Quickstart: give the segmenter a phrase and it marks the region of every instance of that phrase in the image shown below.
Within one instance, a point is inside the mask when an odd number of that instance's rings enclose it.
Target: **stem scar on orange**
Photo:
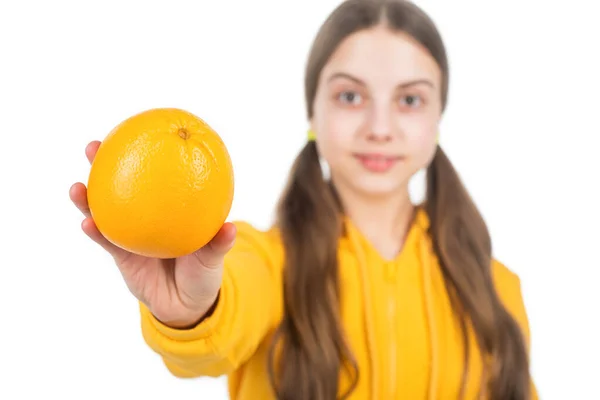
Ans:
[[[232,206],[234,189],[234,177],[231,159],[226,147],[219,135],[202,119],[189,112],[174,108],[155,108],[136,114],[117,125],[102,142],[92,163],[88,181],[88,201],[91,214],[99,230],[109,241],[126,250],[143,256],[159,258],[174,258],[192,253],[207,244],[216,234],[225,222]]]

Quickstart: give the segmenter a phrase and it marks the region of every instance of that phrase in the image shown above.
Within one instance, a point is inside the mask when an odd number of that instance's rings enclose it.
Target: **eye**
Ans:
[[[401,105],[403,106],[407,106],[413,108],[419,107],[420,106],[422,102],[422,98],[420,96],[414,95],[406,95],[408,96],[403,96],[400,101]]]
[[[351,105],[355,105],[359,104],[362,100],[362,99],[361,95],[355,92],[349,91],[345,91],[341,93],[340,93],[337,99],[343,103]]]

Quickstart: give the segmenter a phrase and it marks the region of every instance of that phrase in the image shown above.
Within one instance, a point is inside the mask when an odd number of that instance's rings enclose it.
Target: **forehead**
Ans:
[[[401,81],[426,78],[434,82],[437,86],[441,76],[439,68],[435,60],[426,49],[411,37],[403,33],[393,32],[385,28],[377,28],[360,31],[349,36],[343,40],[330,58],[322,73],[323,77],[340,72],[351,74],[369,83],[391,83],[395,84]]]

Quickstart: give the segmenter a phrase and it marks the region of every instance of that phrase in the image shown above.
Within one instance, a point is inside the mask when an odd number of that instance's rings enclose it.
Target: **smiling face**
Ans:
[[[441,88],[441,71],[434,59],[422,46],[405,34],[393,32],[383,27],[360,31],[346,38],[332,55],[320,74],[310,126],[316,134],[319,153],[329,165],[332,178],[339,192],[350,190],[369,196],[389,195],[399,191],[407,191],[410,178],[419,170],[427,166],[432,159],[436,148],[436,138],[442,109]]]

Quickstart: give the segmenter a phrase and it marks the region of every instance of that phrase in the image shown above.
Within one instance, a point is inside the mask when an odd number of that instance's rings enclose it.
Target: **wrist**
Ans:
[[[210,317],[214,312],[218,303],[220,295],[220,290],[218,291],[213,301],[208,303],[207,307],[202,308],[201,312],[195,312],[190,315],[186,315],[185,317],[181,317],[170,319],[160,319],[155,314],[155,318],[163,324],[171,328],[181,330],[187,330],[192,329],[204,321],[205,319]]]

